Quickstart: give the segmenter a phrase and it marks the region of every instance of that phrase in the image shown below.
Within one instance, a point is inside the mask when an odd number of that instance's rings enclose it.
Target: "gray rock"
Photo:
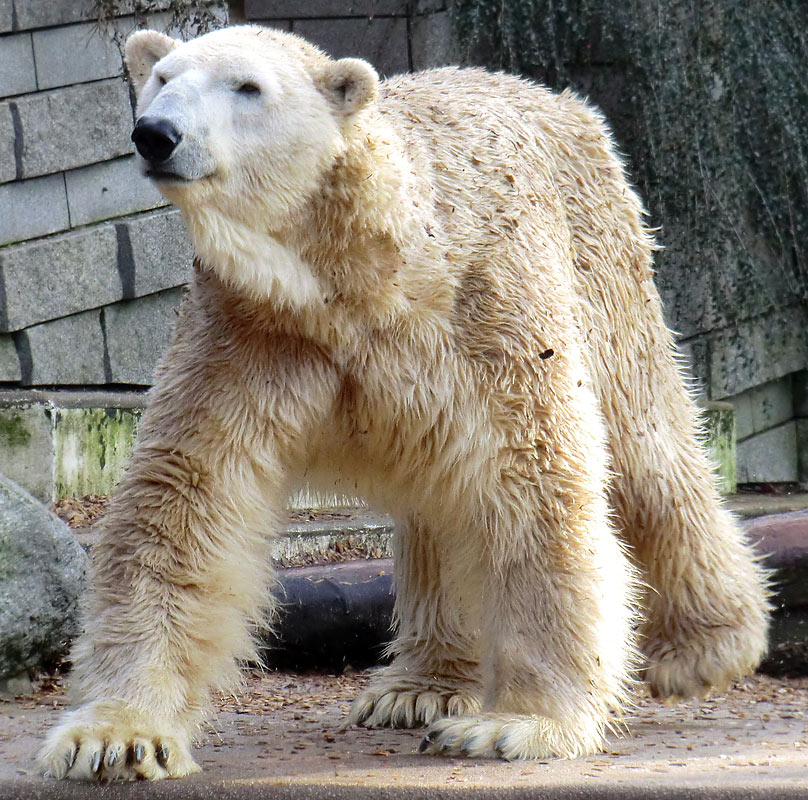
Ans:
[[[71,640],[79,631],[78,600],[83,588],[88,567],[88,558],[69,529],[59,519],[13,482],[0,474],[0,679],[18,676],[22,671],[42,665],[65,654]]]

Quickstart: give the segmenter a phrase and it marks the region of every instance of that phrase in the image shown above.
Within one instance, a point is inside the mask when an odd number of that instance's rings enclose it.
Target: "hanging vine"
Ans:
[[[796,0],[598,0],[454,0],[454,24],[464,61],[518,72],[558,88],[572,86],[606,107],[622,148],[628,152],[633,174],[667,249],[658,258],[662,284],[692,280],[710,281],[701,324],[704,329],[808,299],[808,2]]]

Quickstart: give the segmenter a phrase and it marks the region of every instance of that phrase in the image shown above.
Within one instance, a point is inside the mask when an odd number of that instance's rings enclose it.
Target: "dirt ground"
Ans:
[[[756,676],[743,680],[724,696],[667,707],[645,698],[626,717],[624,734],[609,737],[606,753],[572,761],[532,762],[503,762],[421,756],[416,752],[423,732],[353,729],[341,732],[337,729],[354,696],[369,680],[371,670],[338,675],[251,671],[247,672],[242,693],[216,697],[214,712],[203,727],[196,755],[205,772],[187,782],[172,782],[172,793],[175,785],[211,787],[212,794],[192,795],[226,797],[231,789],[247,786],[377,787],[380,797],[392,787],[530,787],[639,787],[668,786],[736,788],[738,797],[768,796],[808,797],[808,678],[785,680]],[[31,757],[42,734],[66,705],[64,681],[59,675],[40,678],[33,694],[0,702],[0,797],[12,796],[9,787],[27,791],[44,784],[32,771]]]

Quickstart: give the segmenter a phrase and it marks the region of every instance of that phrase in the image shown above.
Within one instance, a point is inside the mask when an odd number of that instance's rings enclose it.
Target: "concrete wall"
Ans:
[[[135,170],[130,137],[132,114],[118,46],[87,17],[84,0],[19,0],[0,4],[0,382],[8,387],[148,385],[159,354],[168,342],[175,309],[191,267],[192,254],[179,216]],[[808,366],[807,314],[805,304],[791,301],[759,313],[747,302],[739,312],[732,300],[737,277],[729,269],[719,276],[700,272],[695,260],[686,274],[674,264],[658,276],[669,325],[676,330],[705,397],[733,402],[738,416],[740,481],[808,479],[808,410],[804,376]],[[457,62],[449,0],[242,0],[230,3],[230,21],[264,24],[301,34],[336,56],[366,57],[383,75]],[[592,64],[589,95],[615,116],[620,77],[613,64]],[[135,26],[133,17],[116,18],[113,29],[120,37]],[[149,24],[165,29],[167,14],[155,13]]]

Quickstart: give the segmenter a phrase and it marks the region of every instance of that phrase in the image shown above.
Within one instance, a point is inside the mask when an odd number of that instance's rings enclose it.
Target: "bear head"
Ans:
[[[202,205],[213,196],[219,213],[239,217],[246,208],[252,216],[259,212],[262,225],[270,229],[281,224],[316,189],[323,174],[344,148],[344,133],[354,117],[375,102],[379,77],[371,65],[359,59],[332,60],[300,37],[256,26],[240,26],[212,32],[184,44],[154,30],[134,32],[126,42],[126,63],[137,94],[137,122],[132,135],[146,175],[153,179],[166,197],[182,208]]]

